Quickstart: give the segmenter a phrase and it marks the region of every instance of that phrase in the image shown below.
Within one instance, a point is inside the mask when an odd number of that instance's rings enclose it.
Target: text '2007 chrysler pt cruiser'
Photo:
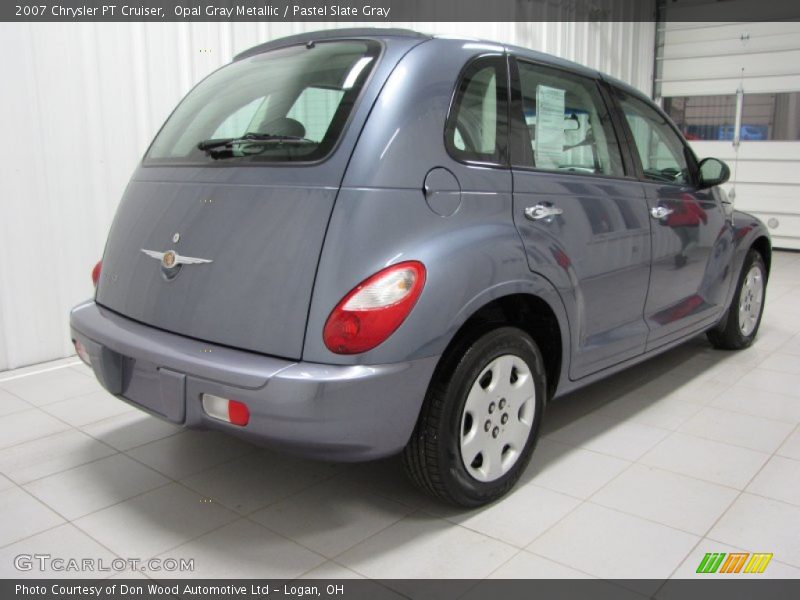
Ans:
[[[752,342],[759,328],[771,255],[769,236],[757,218],[735,211],[718,185],[728,180],[729,168],[716,159],[698,160],[667,116],[641,93],[594,70],[525,49],[471,40],[441,39],[403,30],[320,31],[273,41],[248,50],[198,84],[171,114],[136,170],[120,204],[101,263],[95,268],[96,298],[73,309],[70,323],[76,349],[109,392],[159,417],[192,428],[216,429],[311,457],[344,461],[367,460],[402,452],[409,476],[422,488],[447,501],[473,507],[499,498],[513,486],[532,455],[545,407],[550,400],[655,355],[703,331],[717,348],[742,349]]]

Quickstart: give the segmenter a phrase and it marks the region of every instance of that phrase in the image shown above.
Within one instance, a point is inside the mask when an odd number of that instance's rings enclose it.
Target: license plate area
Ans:
[[[122,363],[122,397],[129,401],[176,423],[183,423],[185,419],[186,375],[149,362],[124,356]]]

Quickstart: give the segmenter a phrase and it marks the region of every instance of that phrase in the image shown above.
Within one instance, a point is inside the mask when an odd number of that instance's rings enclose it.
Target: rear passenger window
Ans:
[[[642,165],[644,177],[654,181],[683,185],[691,183],[691,176],[686,155],[684,143],[665,118],[656,110],[644,102],[620,90],[614,89],[616,95],[632,134]]]
[[[498,57],[484,57],[477,60],[467,67],[462,77],[450,115],[445,134],[446,145],[450,154],[458,160],[473,161],[499,164],[505,162],[506,152],[507,94],[504,58]]]
[[[527,147],[522,155],[513,158],[515,164],[547,170],[616,176],[624,176],[620,150],[610,119],[610,115],[594,80],[556,69],[519,61],[522,117],[525,121],[520,136]]]

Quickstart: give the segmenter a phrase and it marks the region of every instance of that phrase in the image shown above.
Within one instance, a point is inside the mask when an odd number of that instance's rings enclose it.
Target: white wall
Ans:
[[[234,54],[257,43],[306,30],[326,28],[321,23],[210,23],[98,24],[0,23],[0,110],[3,141],[0,154],[0,371],[73,354],[68,333],[68,309],[92,295],[89,271],[101,255],[109,225],[128,178],[159,126],[190,87],[213,69],[229,61]],[[394,27],[410,27],[421,31],[473,36],[522,45],[562,56],[605,71],[648,92],[651,88],[655,24],[644,23],[390,23]]]

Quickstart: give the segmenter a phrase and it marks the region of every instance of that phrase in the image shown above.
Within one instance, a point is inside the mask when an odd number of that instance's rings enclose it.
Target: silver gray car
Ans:
[[[547,404],[555,398],[654,356],[704,331],[715,348],[736,349],[750,346],[759,328],[771,255],[769,235],[757,218],[734,210],[720,186],[730,176],[726,164],[712,158],[699,161],[666,114],[639,91],[589,68],[522,48],[387,29],[344,30],[301,34],[254,47],[202,80],[180,103],[159,132],[130,181],[117,212],[102,260],[95,269],[96,297],[71,311],[72,337],[77,351],[110,393],[154,415],[189,428],[214,429],[307,456],[337,461],[369,460],[402,452],[408,473],[419,486],[443,500],[475,507],[500,497],[514,485],[530,459]]]

